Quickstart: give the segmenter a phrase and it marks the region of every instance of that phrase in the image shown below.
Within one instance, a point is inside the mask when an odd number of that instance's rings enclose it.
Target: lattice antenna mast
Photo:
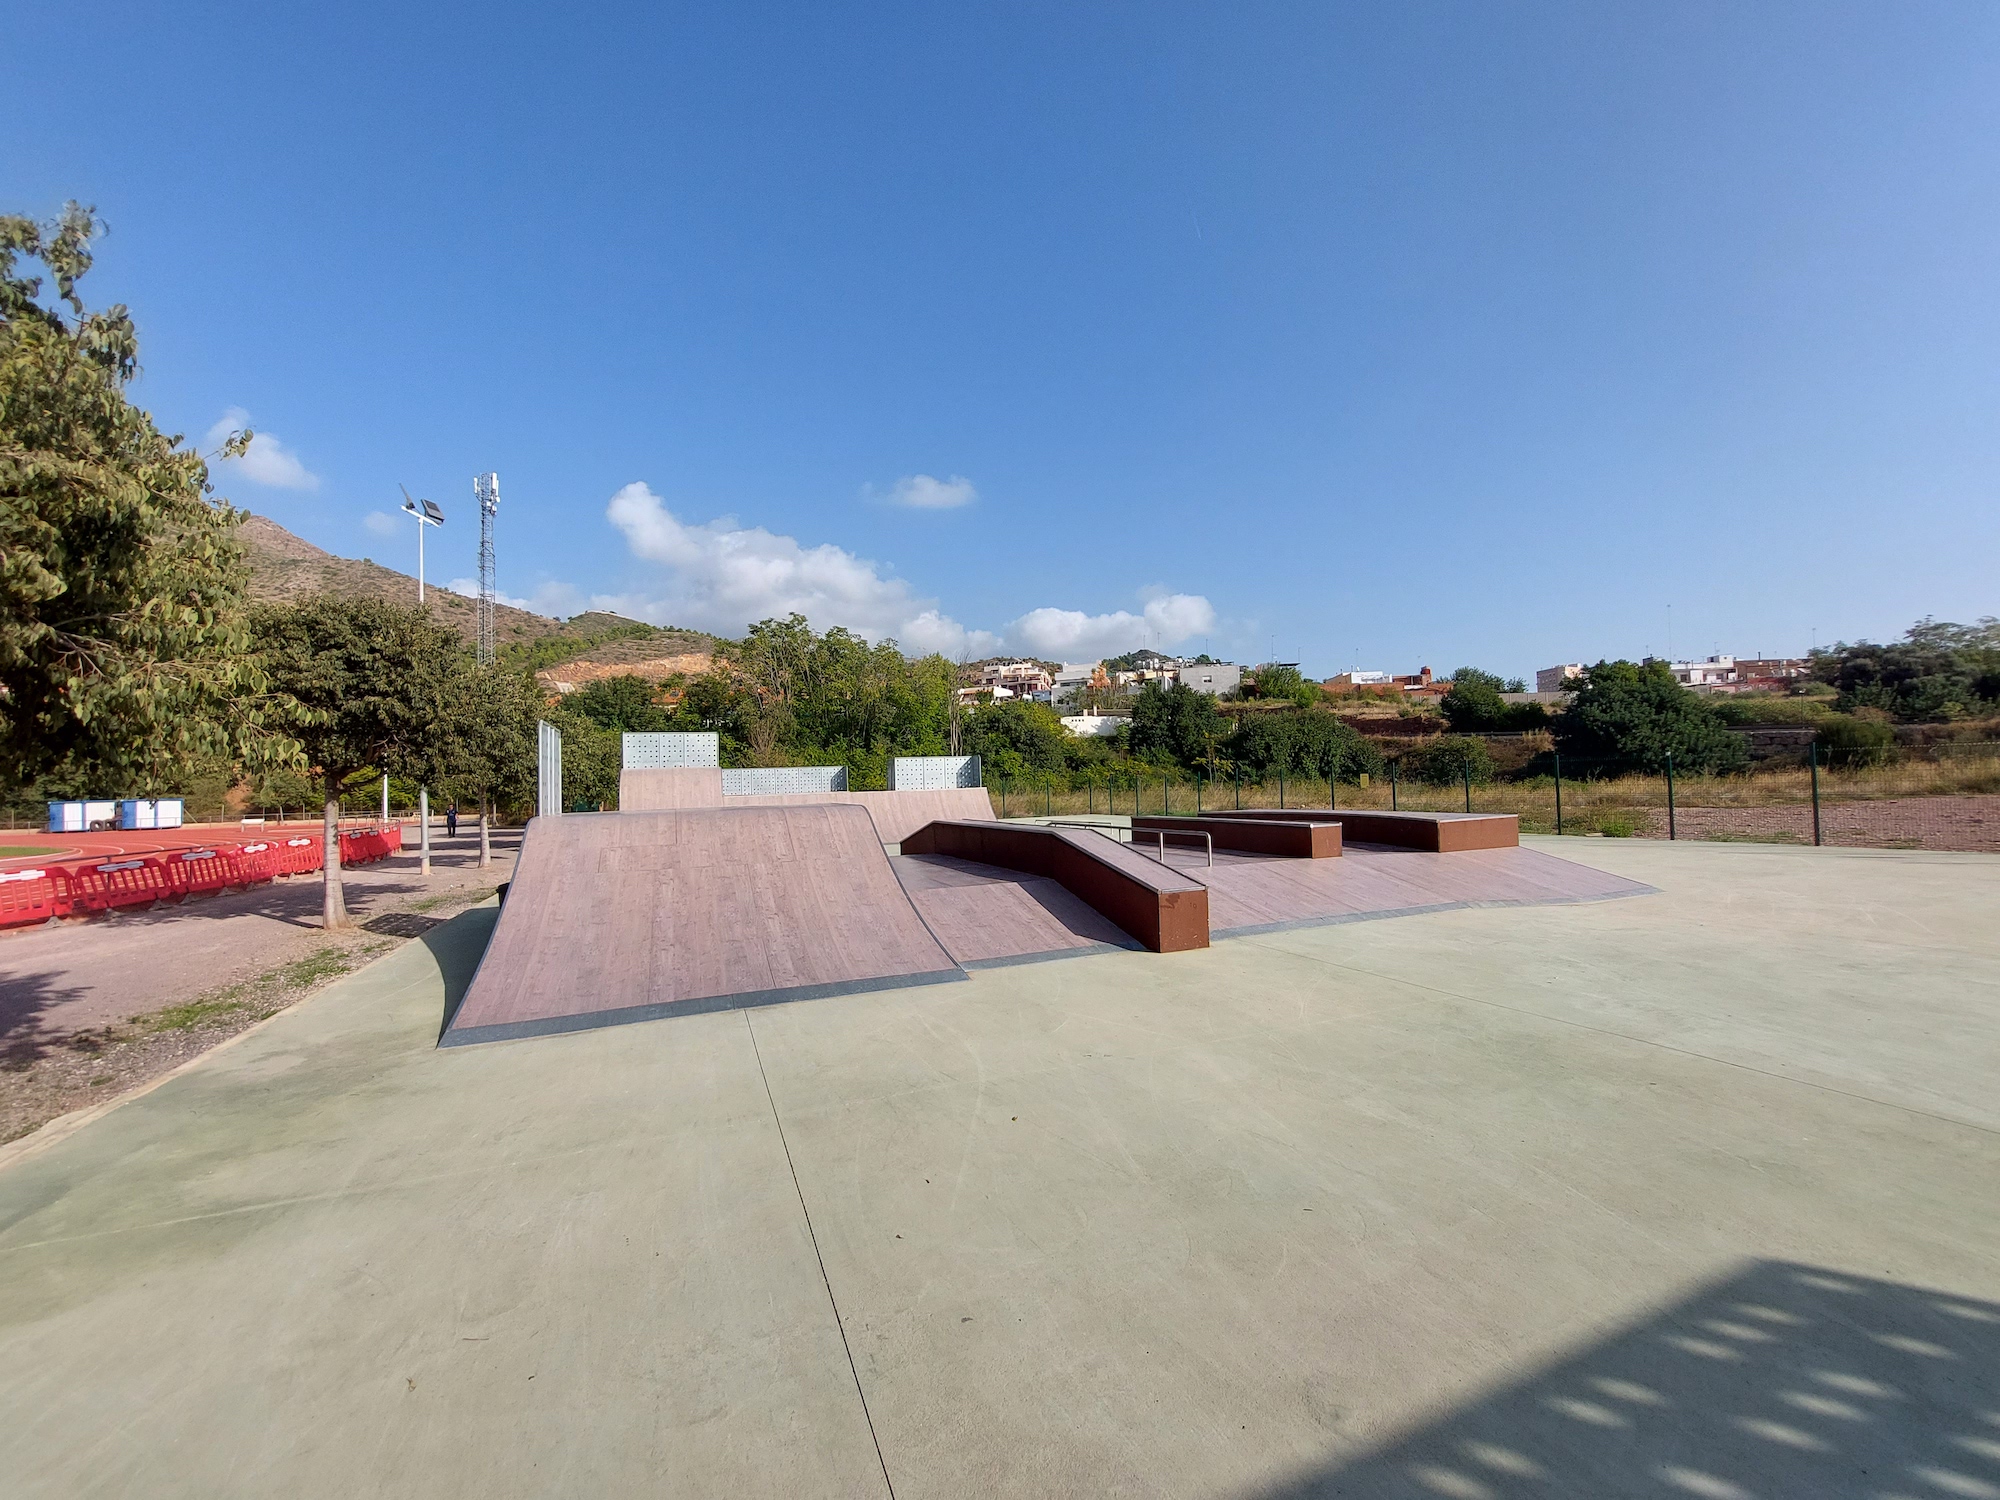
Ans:
[[[475,477],[474,488],[480,514],[478,629],[478,658],[483,663],[492,663],[496,654],[496,573],[494,527],[499,498],[498,475],[490,472]]]

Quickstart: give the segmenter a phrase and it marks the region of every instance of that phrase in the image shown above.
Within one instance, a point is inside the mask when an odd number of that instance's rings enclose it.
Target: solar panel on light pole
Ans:
[[[441,509],[431,500],[418,500],[411,497],[406,487],[399,486],[404,494],[405,502],[401,509],[415,518],[419,524],[419,604],[423,604],[425,596],[423,531],[425,526],[442,526],[444,519]]]

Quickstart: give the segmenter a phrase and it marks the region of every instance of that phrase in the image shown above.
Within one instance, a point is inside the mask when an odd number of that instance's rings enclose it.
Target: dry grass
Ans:
[[[1820,769],[1821,805],[1922,798],[1956,798],[2000,793],[2000,752],[1846,770]],[[1330,787],[1325,779],[1271,779],[1263,783],[1197,785],[1191,778],[1154,776],[1145,777],[1136,797],[1144,812],[1189,814],[1233,808],[1328,808]],[[1561,790],[1564,831],[1628,836],[1647,832],[1668,801],[1665,777],[1628,776],[1598,781],[1563,780]],[[1676,777],[1674,796],[1679,809],[1733,809],[1810,806],[1813,779],[1808,768],[1786,767],[1741,775]],[[1117,787],[1060,791],[1014,787],[993,790],[994,803],[1009,815],[1133,813],[1136,793],[1129,782]],[[1556,831],[1556,786],[1552,777],[1471,788],[1470,811],[1518,814],[1525,832]],[[1418,811],[1466,811],[1468,802],[1463,786],[1430,787],[1401,782],[1393,790],[1395,807]],[[1341,807],[1389,809],[1393,791],[1385,779],[1365,787],[1341,784],[1333,800]]]

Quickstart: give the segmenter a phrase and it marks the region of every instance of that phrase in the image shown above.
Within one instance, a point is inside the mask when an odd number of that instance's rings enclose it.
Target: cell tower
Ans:
[[[496,653],[496,574],[494,532],[494,520],[499,502],[498,474],[489,472],[475,477],[474,488],[480,514],[478,629],[478,658],[483,663],[492,663]]]

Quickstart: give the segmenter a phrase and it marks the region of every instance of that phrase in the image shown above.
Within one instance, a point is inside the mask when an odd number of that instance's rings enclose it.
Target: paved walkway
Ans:
[[[1238,939],[1174,957],[1124,952],[976,973],[971,981],[452,1050],[431,1045],[490,928],[491,908],[466,914],[68,1138],[0,1167],[0,1461],[11,1496],[60,1496],[1051,1495],[1504,1497],[1986,1495],[2000,1484],[2000,923],[2000,861],[1972,856],[1599,841],[1559,846],[1664,894],[1600,905],[1463,911]]]
[[[21,1061],[38,1055],[66,1036],[187,1001],[307,954],[320,943],[321,876],[314,872],[231,893],[192,897],[180,905],[130,911],[0,934],[0,1060]],[[477,826],[451,841],[434,832],[432,876],[420,874],[414,824],[405,830],[411,849],[343,872],[350,912],[361,921],[455,889],[496,886],[508,879],[521,830],[498,830],[493,837],[494,865],[477,868]]]

